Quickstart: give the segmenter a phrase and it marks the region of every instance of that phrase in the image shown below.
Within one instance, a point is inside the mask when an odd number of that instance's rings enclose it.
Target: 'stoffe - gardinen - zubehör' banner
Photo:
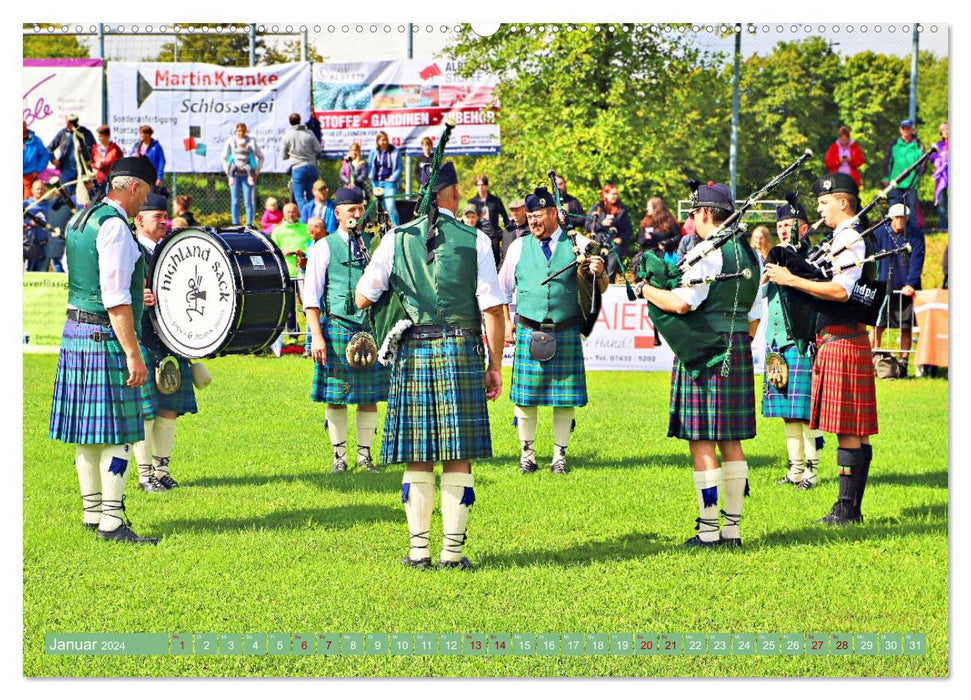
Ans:
[[[445,151],[452,155],[498,154],[500,145],[499,106],[494,94],[497,76],[478,72],[470,78],[460,78],[457,74],[460,62],[442,59],[426,60],[413,59],[381,62],[313,64],[313,92],[315,113],[320,122],[324,152],[331,157],[343,157],[353,142],[360,143],[365,157],[374,146],[377,132],[387,132],[390,142],[412,156],[421,154],[421,140],[427,136],[435,142],[442,132],[446,115],[454,120],[457,127]]]
[[[23,102],[23,121],[48,145],[58,131],[65,127],[65,117],[71,113],[78,113],[81,124],[93,130],[103,122],[101,92],[102,59],[23,59],[22,80]]]
[[[248,131],[265,154],[264,172],[285,172],[290,164],[281,158],[281,138],[290,127],[288,116],[296,111],[305,121],[310,111],[310,63],[294,63],[252,67],[227,67],[202,63],[128,63],[110,62],[108,66],[108,109],[113,139],[128,153],[138,138],[138,127],[149,124],[165,152],[167,172],[217,172],[223,170],[226,140],[234,134],[237,123],[246,123]]]

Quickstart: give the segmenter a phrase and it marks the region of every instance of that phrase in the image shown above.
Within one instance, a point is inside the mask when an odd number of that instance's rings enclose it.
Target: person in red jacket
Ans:
[[[96,130],[97,142],[92,148],[91,163],[95,171],[98,184],[103,185],[114,163],[123,156],[122,150],[110,137],[110,128],[106,125],[102,125]]]
[[[858,144],[850,139],[850,129],[846,126],[841,126],[838,131],[838,138],[829,148],[825,157],[825,164],[830,173],[840,172],[850,175],[860,188],[862,184],[859,169],[864,163],[865,159],[862,151]]]

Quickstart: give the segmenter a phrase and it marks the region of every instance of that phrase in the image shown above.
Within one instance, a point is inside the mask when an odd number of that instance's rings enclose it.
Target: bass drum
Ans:
[[[171,233],[159,242],[150,265],[149,278],[157,304],[146,309],[161,342],[176,355],[192,359],[230,354],[254,353],[266,348],[284,331],[289,298],[294,294],[285,260],[279,248],[264,233],[245,227],[223,228],[191,227]]]

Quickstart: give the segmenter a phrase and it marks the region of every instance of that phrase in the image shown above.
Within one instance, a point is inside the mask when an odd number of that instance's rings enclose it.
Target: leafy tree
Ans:
[[[182,25],[184,29],[189,27],[193,28],[193,33],[183,33],[162,45],[158,56],[145,60],[192,62],[200,62],[233,67],[248,66],[250,45],[248,29],[234,33],[225,31],[227,26],[249,27],[241,22],[229,24],[206,24]],[[264,36],[257,34],[256,41],[256,65],[266,65],[302,61],[301,41],[297,39],[285,41],[279,46],[271,45]],[[308,45],[308,61],[323,61],[322,57],[312,45]],[[218,26],[225,27],[222,32],[213,31]],[[210,31],[204,33],[200,30],[204,27],[208,27]]]
[[[60,26],[42,23],[37,25],[43,30],[36,34],[24,34],[23,39],[23,58],[90,58],[90,52],[87,46],[74,34],[61,32]],[[23,29],[31,31],[35,25],[33,23],[23,24]],[[55,31],[49,32],[48,27],[52,27]]]

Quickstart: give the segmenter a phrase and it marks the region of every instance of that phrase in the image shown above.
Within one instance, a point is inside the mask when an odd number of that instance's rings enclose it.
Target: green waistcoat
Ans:
[[[476,296],[478,261],[476,243],[477,231],[453,218],[441,215],[436,219],[436,234],[433,241],[435,258],[431,264],[426,263],[426,243],[427,217],[422,216],[396,229],[394,261],[390,283],[398,293],[409,316],[416,325],[431,325],[479,330],[481,326],[481,316]]]
[[[749,280],[742,278],[711,283],[707,297],[697,310],[703,313],[714,331],[718,333],[727,333],[733,330],[732,318],[734,314],[734,332],[748,332],[747,314],[756,298],[760,282],[758,257],[747,243],[734,238],[721,248],[722,260],[722,274],[731,274],[747,268],[753,273]],[[738,299],[736,304],[736,290]]]
[[[576,269],[571,269],[557,276],[548,285],[541,285],[542,281],[552,273],[575,261],[571,240],[563,233],[560,239],[554,244],[552,256],[547,260],[540,243],[533,235],[522,238],[521,256],[515,270],[515,283],[518,314],[540,323],[550,320],[554,323],[559,323],[579,315]]]
[[[362,259],[351,260],[350,246],[339,233],[335,232],[314,244],[319,245],[325,244],[329,247],[330,259],[327,270],[326,287],[323,300],[326,312],[343,320],[358,325],[367,324],[366,311],[357,309],[354,299],[354,290],[363,273],[364,263]],[[365,233],[361,233],[366,246],[370,246],[372,235]]]
[[[765,333],[767,347],[771,348],[774,342],[780,351],[795,343],[790,337],[785,324],[785,319],[778,285],[769,283],[765,292],[768,310]]]
[[[100,203],[75,215],[67,226],[66,245],[69,290],[67,303],[85,312],[108,316],[101,297],[99,256],[97,248],[97,236],[102,225],[113,217],[120,218],[128,228],[128,221],[110,204]],[[145,257],[139,244],[139,256],[132,274],[130,290],[133,321],[136,334],[140,336],[146,269]]]

